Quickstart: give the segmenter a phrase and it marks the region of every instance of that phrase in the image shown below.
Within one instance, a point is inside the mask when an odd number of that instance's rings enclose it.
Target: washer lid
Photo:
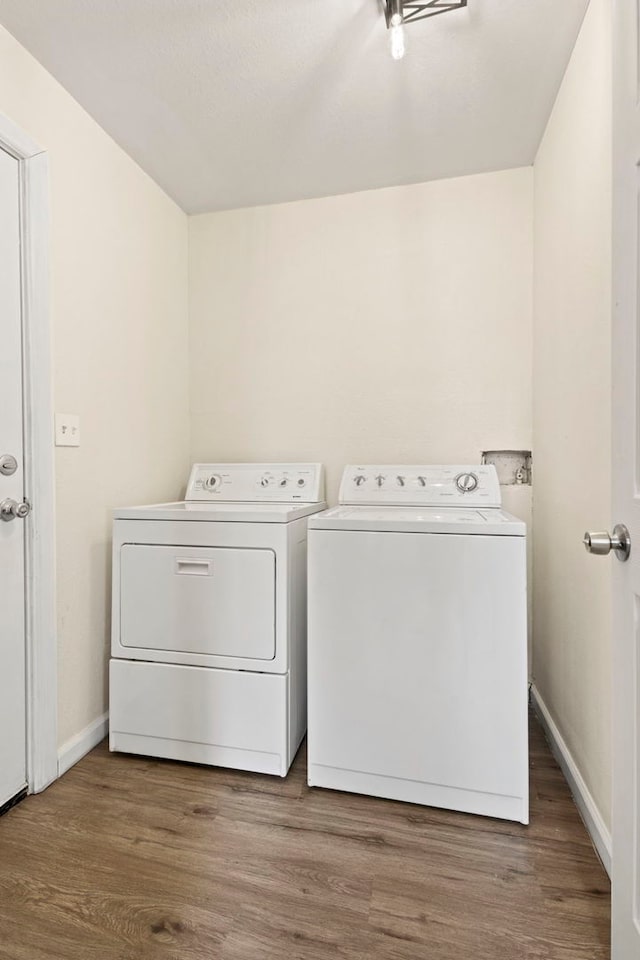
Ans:
[[[429,533],[471,535],[526,536],[526,523],[498,508],[470,509],[451,507],[442,508],[385,506],[381,507],[361,506],[339,506],[315,515],[309,520],[309,529],[409,533]]]
[[[189,501],[118,508],[113,513],[114,519],[124,519],[168,521],[233,522],[258,523],[285,523],[305,517],[324,509],[326,502],[304,503],[259,503],[243,502],[231,503],[221,502],[213,503]]]

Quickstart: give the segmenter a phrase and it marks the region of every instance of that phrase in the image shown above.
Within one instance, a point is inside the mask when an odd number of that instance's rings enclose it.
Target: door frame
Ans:
[[[25,526],[25,570],[26,726],[26,772],[29,792],[40,792],[58,777],[57,738],[57,641],[55,595],[55,530],[51,329],[49,313],[49,169],[47,153],[7,117],[0,113],[0,147],[19,161],[21,260],[21,309],[23,353],[23,427],[25,471],[25,495],[35,508]]]

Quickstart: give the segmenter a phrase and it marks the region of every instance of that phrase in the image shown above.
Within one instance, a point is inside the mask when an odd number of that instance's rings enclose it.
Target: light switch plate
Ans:
[[[76,447],[80,445],[80,419],[78,415],[55,413],[55,446],[72,446]]]

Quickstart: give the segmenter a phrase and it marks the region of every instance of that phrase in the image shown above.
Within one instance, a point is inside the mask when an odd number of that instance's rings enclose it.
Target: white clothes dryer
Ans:
[[[306,729],[306,579],[307,517],[323,509],[323,470],[321,464],[197,464],[192,467],[185,502],[117,509],[114,514],[112,659],[110,665],[110,749],[286,776]]]
[[[527,629],[525,524],[503,511],[497,475],[493,466],[359,466],[345,468],[340,491],[340,506],[314,516],[309,520],[309,665],[308,784],[520,821],[528,823]]]

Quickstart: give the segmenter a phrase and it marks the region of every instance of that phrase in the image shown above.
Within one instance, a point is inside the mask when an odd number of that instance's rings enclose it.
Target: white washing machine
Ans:
[[[323,471],[320,464],[194,464],[184,502],[120,509],[114,514],[112,658],[110,664],[110,749],[114,750],[243,769],[285,776],[306,730],[306,585],[307,517],[323,509]]]
[[[340,505],[309,520],[309,661],[308,784],[519,821],[528,823],[527,629],[525,524],[501,510],[501,494],[494,466],[388,466],[347,466],[340,489]]]

